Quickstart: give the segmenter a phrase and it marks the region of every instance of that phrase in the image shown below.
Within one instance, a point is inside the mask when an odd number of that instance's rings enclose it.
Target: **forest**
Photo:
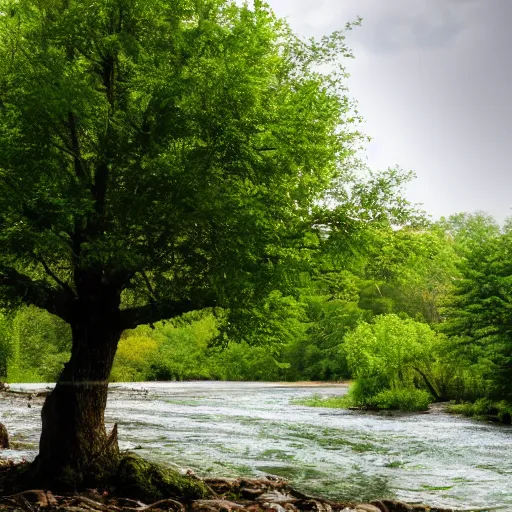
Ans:
[[[453,400],[455,410],[510,423],[512,380],[511,298],[512,222],[501,226],[483,213],[464,213],[433,222],[404,198],[404,188],[413,175],[399,169],[369,170],[364,163],[365,134],[355,101],[347,94],[345,61],[353,57],[345,36],[360,20],[319,39],[302,39],[262,1],[191,0],[0,0],[0,377],[10,382],[56,382],[41,409],[42,426],[38,454],[20,481],[25,485],[72,489],[111,485],[130,489],[131,474],[167,488],[171,479],[147,462],[128,456],[119,449],[117,425],[107,432],[104,415],[110,381],[211,379],[242,380],[353,380],[347,404],[367,408],[424,409],[430,402]],[[208,494],[204,487],[192,484],[196,496]]]
[[[207,311],[191,312],[176,319],[138,327],[122,332],[110,380],[127,382],[203,380],[258,381],[353,381],[349,398],[311,401],[311,405],[422,410],[435,401],[453,401],[452,410],[509,423],[511,416],[512,343],[508,337],[508,305],[511,299],[512,237],[510,222],[501,227],[492,217],[483,213],[462,213],[414,227],[370,226],[358,235],[358,244],[347,251],[340,250],[335,241],[327,239],[315,258],[313,274],[304,272],[286,295],[276,290],[268,296],[262,310],[255,311],[254,330],[247,336],[230,341],[223,328],[222,312]],[[0,364],[2,379],[11,382],[55,382],[70,355],[71,337],[70,327],[57,317],[31,306],[2,315]]]

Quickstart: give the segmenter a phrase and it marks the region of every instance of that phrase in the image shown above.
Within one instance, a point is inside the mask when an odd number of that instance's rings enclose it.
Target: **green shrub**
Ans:
[[[380,392],[372,398],[372,400],[375,406],[380,409],[395,409],[403,411],[418,411],[427,410],[429,405],[432,401],[432,397],[427,391],[414,388],[400,388],[396,389],[387,389]]]
[[[352,406],[361,407],[375,407],[373,397],[387,388],[386,378],[381,375],[376,375],[374,376],[362,377],[356,380],[350,387],[348,397]]]
[[[505,401],[494,401],[487,398],[482,398],[472,403],[451,404],[448,408],[449,412],[474,417],[483,420],[489,420],[508,424],[512,424],[512,403]]]
[[[379,388],[381,384],[366,378],[364,381],[358,381],[352,385],[347,395],[324,398],[317,394],[309,398],[294,401],[293,404],[314,407],[339,408],[362,407],[367,407],[372,409],[393,410],[399,410],[407,412],[427,410],[429,405],[432,401],[432,396],[424,390],[412,388],[382,389],[372,395],[368,393],[370,389],[374,390]]]
[[[9,364],[7,371],[7,381],[10,383],[36,383],[43,382],[44,380],[36,369],[32,368],[26,368],[21,365],[15,364]]]
[[[54,382],[58,377],[65,363],[69,359],[71,343],[71,331],[68,324],[59,318],[35,307],[31,306],[21,308],[9,320],[0,333],[3,338],[3,345],[8,347],[7,368],[7,381],[12,382]]]

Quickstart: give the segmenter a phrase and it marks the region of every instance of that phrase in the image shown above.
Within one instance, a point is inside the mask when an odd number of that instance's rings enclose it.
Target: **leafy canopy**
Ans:
[[[343,88],[344,72],[337,57],[349,55],[341,31],[319,41],[302,42],[259,0],[252,7],[225,0],[59,0],[0,0],[0,278],[5,300],[36,304],[72,322],[71,302],[85,305],[92,290],[109,289],[123,300],[122,328],[159,320],[201,306],[246,305],[292,277],[283,270],[307,260],[307,248],[319,243],[320,229],[314,220],[321,219],[334,183],[342,183],[357,133],[349,126],[355,121]]]

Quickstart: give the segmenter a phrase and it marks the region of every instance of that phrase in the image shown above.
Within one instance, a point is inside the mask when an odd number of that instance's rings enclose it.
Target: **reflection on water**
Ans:
[[[134,450],[148,458],[191,468],[201,475],[252,475],[271,474],[288,478],[300,489],[336,498],[365,500],[392,496],[411,502],[424,502],[430,505],[461,508],[506,505],[512,510],[512,489],[509,484],[512,474],[512,428],[479,423],[441,413],[388,416],[291,405],[292,400],[309,396],[314,392],[325,396],[346,392],[342,387],[294,387],[271,384],[202,382],[198,383],[166,383],[120,384],[112,386],[107,409],[107,422],[118,422],[121,447]],[[33,443],[34,448],[20,453],[33,458],[39,430],[39,407],[28,408],[25,401],[2,406],[0,418],[18,441]],[[2,456],[13,456],[16,452],[4,452]]]

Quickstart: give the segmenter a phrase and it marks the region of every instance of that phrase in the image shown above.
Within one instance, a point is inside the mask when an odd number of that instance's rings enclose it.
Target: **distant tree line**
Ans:
[[[350,394],[352,405],[395,408],[423,408],[434,400],[452,400],[459,403],[456,410],[509,422],[512,397],[512,350],[510,302],[512,298],[512,235],[510,222],[501,228],[490,216],[478,213],[456,215],[428,225],[396,229],[381,226],[360,232],[359,246],[341,254],[333,238],[315,262],[314,276],[304,274],[289,295],[272,292],[254,324],[254,332],[235,344],[226,337],[222,311],[193,312],[174,320],[139,327],[122,334],[111,377],[115,381],[190,380],[298,381],[356,380]],[[69,356],[71,337],[69,327],[58,318],[34,307],[27,307],[12,315],[4,315],[0,324],[0,368],[4,379],[23,382],[50,382],[55,380]]]

